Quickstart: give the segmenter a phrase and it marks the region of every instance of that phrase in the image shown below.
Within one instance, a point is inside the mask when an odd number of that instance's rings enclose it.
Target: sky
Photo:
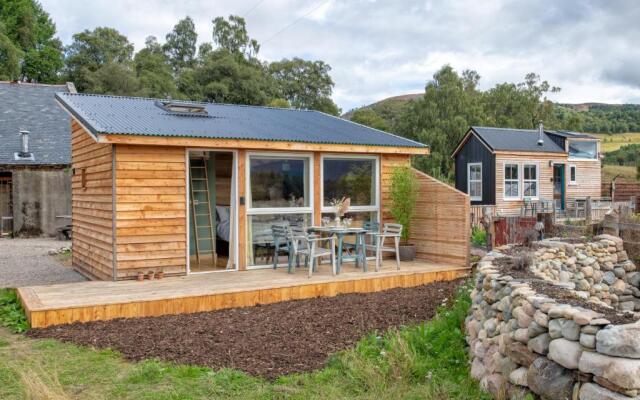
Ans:
[[[449,1],[403,0],[240,0],[41,0],[42,5],[56,23],[60,40],[69,45],[74,33],[100,26],[113,27],[125,35],[140,49],[146,37],[152,34],[162,41],[178,20],[189,14],[194,20],[200,41],[211,41],[212,19],[218,16],[240,15],[245,17],[249,34],[261,44],[259,58],[270,61],[296,57],[327,62],[332,68],[331,75],[335,83],[333,98],[344,111],[396,95],[423,92],[425,85],[439,68],[448,63],[457,70],[472,69],[481,74],[480,89],[488,89],[497,83],[522,81],[527,73],[535,72],[561,91],[548,97],[555,101],[571,103],[591,102],[640,103],[640,0],[556,0],[453,0]]]

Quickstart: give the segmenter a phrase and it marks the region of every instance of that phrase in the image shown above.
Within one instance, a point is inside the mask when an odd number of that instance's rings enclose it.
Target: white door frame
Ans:
[[[239,217],[238,209],[239,199],[237,187],[238,173],[238,151],[233,149],[192,148],[185,148],[185,163],[186,167],[185,172],[186,191],[185,195],[186,205],[186,250],[187,274],[202,274],[218,272],[238,271],[239,265],[238,221]],[[190,208],[190,182],[189,178],[190,170],[190,162],[189,153],[197,151],[219,153],[232,153],[232,174],[231,178],[230,211],[232,218],[230,226],[231,232],[233,236],[233,249],[229,248],[229,254],[233,251],[234,259],[234,268],[214,271],[191,272],[190,267],[190,221],[191,217]]]

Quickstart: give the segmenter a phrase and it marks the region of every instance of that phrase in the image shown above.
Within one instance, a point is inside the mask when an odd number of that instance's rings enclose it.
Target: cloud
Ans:
[[[43,5],[56,23],[62,41],[69,43],[73,33],[98,26],[111,26],[126,34],[140,49],[147,35],[155,35],[161,40],[178,20],[188,14],[194,19],[201,41],[210,40],[212,18],[249,12],[246,18],[250,35],[262,43],[261,58],[272,60],[296,56],[311,59],[322,59],[331,65],[335,84],[334,99],[345,110],[398,94],[420,92],[436,70],[447,63],[459,70],[474,69],[482,76],[481,87],[487,88],[504,81],[521,81],[527,72],[537,72],[544,79],[563,89],[552,99],[564,102],[628,102],[640,99],[640,54],[637,49],[637,39],[640,35],[640,4],[634,0],[585,0],[577,1],[527,0],[455,1],[395,0],[216,0],[187,0],[180,2],[165,0],[95,0],[88,2],[65,0],[42,0]]]

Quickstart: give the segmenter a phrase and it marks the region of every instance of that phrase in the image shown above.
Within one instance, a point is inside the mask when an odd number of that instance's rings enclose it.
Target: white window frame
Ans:
[[[577,166],[575,165],[569,165],[569,180],[568,178],[569,185],[577,185]],[[572,179],[572,170],[574,171],[573,176],[574,179]]]
[[[245,189],[246,223],[248,224],[251,216],[258,215],[265,215],[304,214],[308,214],[310,223],[313,224],[314,210],[313,206],[314,200],[314,169],[313,154],[308,153],[286,152],[247,152],[245,160]],[[251,208],[252,201],[251,194],[251,157],[291,158],[296,159],[307,159],[308,163],[308,185],[309,183],[308,202],[309,206],[301,207],[283,207]],[[246,266],[247,269],[259,269],[272,268],[272,264],[256,264]],[[250,239],[246,238],[248,245]],[[248,257],[245,253],[242,257]]]
[[[540,184],[539,185],[540,178],[540,168],[538,163],[522,163],[522,187],[521,191],[523,199],[532,200],[539,200]],[[535,196],[525,196],[525,182],[536,182],[536,192]],[[536,179],[525,179],[525,174],[524,172],[526,167],[530,167],[531,166],[535,167]]]
[[[521,171],[521,164],[514,162],[504,162],[502,167],[503,177],[503,199],[508,201],[509,200],[520,200],[522,191],[521,176],[522,176]],[[506,196],[506,185],[507,181],[513,182],[514,180],[518,186],[518,194],[515,196]],[[517,179],[506,179],[506,166],[516,166],[518,177]]]
[[[482,201],[483,190],[482,183],[483,183],[482,168],[483,166],[481,162],[476,162],[472,163],[467,163],[467,192],[469,195],[471,201]],[[472,181],[470,172],[472,167],[476,166],[480,166],[480,179]],[[479,196],[471,196],[471,182],[480,182],[480,192]]]
[[[366,206],[350,206],[348,212],[376,212],[377,218],[377,222],[379,223],[381,219],[380,210],[380,192],[381,188],[380,175],[380,161],[379,156],[375,155],[353,154],[336,154],[328,153],[326,154],[321,154],[320,161],[320,195],[321,213],[333,213],[334,211],[332,207],[324,205],[324,163],[325,159],[359,159],[374,160],[375,163],[374,168],[375,179],[374,179],[376,186],[374,192],[374,204]]]

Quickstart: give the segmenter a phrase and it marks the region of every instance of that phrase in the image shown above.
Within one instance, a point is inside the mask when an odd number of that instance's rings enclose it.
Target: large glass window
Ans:
[[[523,196],[526,198],[538,198],[538,169],[536,164],[525,164],[523,167]]]
[[[376,206],[376,159],[370,158],[334,158],[332,157],[323,159],[323,185],[324,191],[323,202],[323,206],[329,206],[331,200],[346,197],[351,198],[351,206]]]
[[[581,141],[569,140],[569,157],[574,158],[597,159],[597,141]]]
[[[482,200],[482,163],[469,163],[468,166],[468,193],[471,199],[477,201]]]
[[[504,198],[519,198],[519,171],[518,164],[504,164]]]
[[[274,243],[271,227],[276,224],[288,223],[292,225],[311,226],[312,212],[311,200],[312,196],[311,177],[311,161],[310,156],[302,155],[250,154],[248,158],[247,229],[248,244],[247,249],[247,261],[249,266],[260,267],[273,265]],[[282,264],[282,259],[277,259],[275,263]]]

